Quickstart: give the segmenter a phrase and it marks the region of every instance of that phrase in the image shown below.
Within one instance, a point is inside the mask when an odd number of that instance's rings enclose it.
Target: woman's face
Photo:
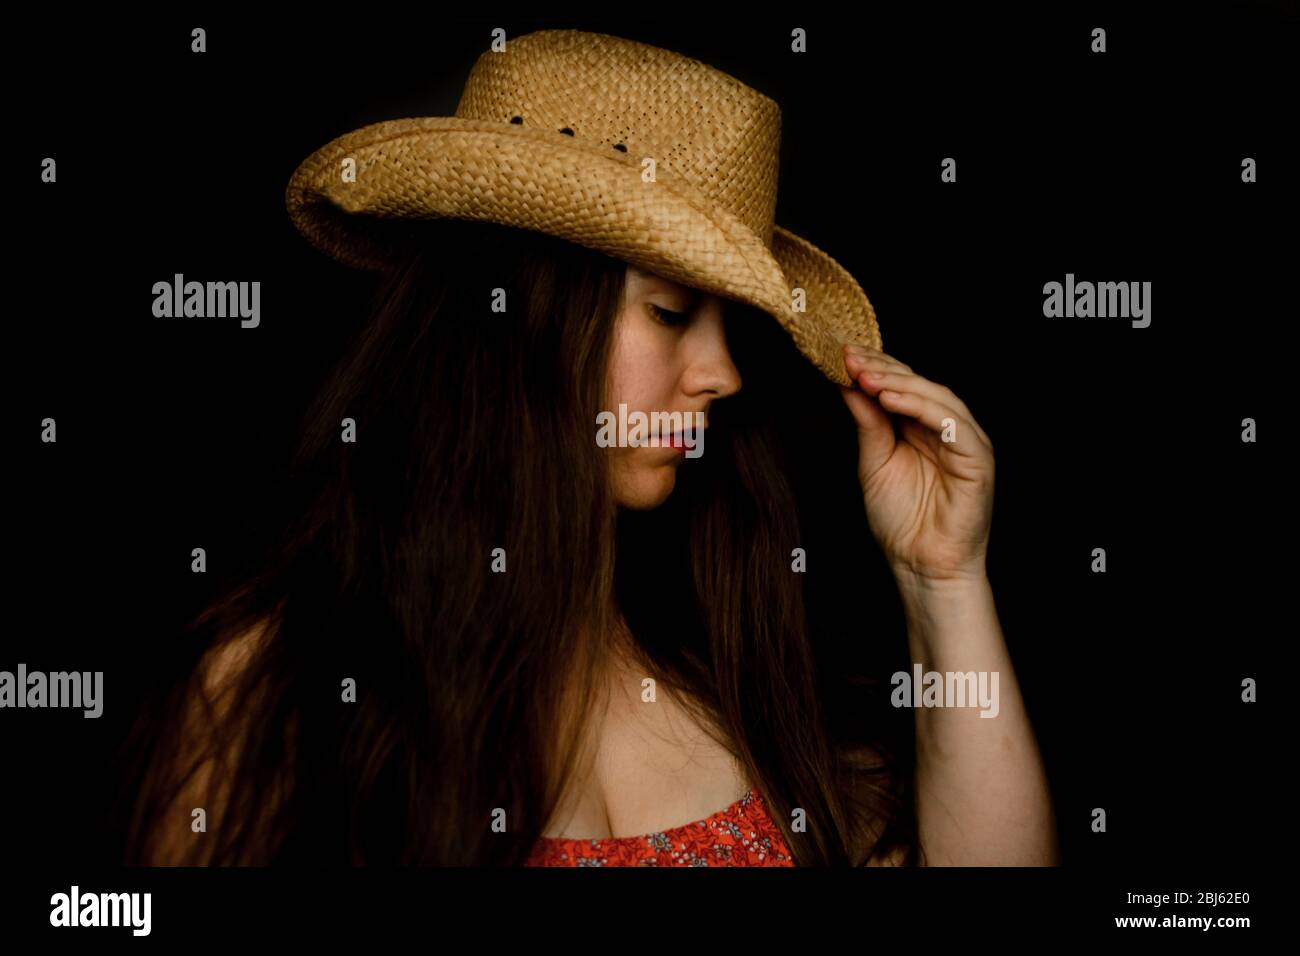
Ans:
[[[641,510],[657,507],[672,493],[678,467],[688,467],[707,445],[697,428],[708,423],[707,414],[713,401],[736,393],[742,384],[727,347],[723,318],[727,301],[628,265],[620,313],[616,321],[610,366],[608,411],[618,420],[620,404],[626,405],[626,417],[639,410],[650,420],[654,412],[678,412],[687,438],[696,445],[689,457],[679,448],[654,445],[635,447],[607,447],[616,499],[621,506]]]

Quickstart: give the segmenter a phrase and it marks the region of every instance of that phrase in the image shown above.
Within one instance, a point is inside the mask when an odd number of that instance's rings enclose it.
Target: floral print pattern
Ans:
[[[795,866],[793,859],[763,797],[752,787],[742,798],[730,806],[702,820],[650,834],[602,839],[582,839],[541,837],[525,866],[695,866],[699,867],[740,866]]]

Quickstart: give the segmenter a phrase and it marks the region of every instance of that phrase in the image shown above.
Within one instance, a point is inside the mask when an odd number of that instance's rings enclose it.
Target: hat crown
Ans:
[[[477,60],[467,80],[454,116],[458,118],[520,124],[527,128],[549,129],[588,143],[607,144],[612,157],[640,167],[646,157],[655,160],[656,179],[681,178],[708,200],[728,210],[771,247],[778,179],[781,114],[777,103],[722,71],[684,55],[636,41],[578,30],[543,30],[508,40],[503,52],[486,51]]]

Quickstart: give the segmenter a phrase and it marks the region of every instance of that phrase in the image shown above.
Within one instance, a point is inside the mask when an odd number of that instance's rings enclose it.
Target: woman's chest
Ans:
[[[585,758],[543,836],[565,838],[604,839],[653,833],[706,818],[740,799],[749,787],[738,762],[725,746],[712,738],[686,707],[660,689],[651,700],[635,674],[622,672],[612,676],[607,706],[596,709],[588,726]]]

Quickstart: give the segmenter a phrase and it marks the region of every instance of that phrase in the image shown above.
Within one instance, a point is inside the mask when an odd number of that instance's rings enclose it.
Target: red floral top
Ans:
[[[582,839],[542,837],[526,862],[525,866],[713,866],[795,866],[793,859],[762,795],[751,788],[740,800],[702,820],[647,835],[598,839]]]

